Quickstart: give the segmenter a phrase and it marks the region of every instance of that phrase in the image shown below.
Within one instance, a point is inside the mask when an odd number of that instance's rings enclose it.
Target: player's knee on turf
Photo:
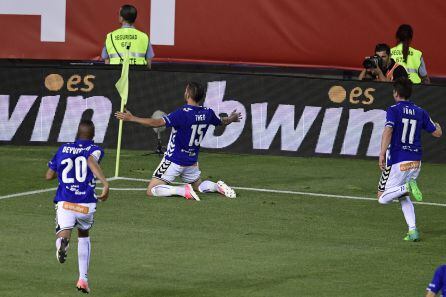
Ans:
[[[146,195],[149,197],[153,197],[152,188],[154,188],[149,186],[146,191]]]
[[[382,196],[383,192],[382,191],[378,191],[377,194],[377,199],[378,199]]]
[[[146,193],[147,197],[151,198],[155,196],[153,192],[152,193],[153,188],[157,186],[158,185],[155,181],[154,183],[152,178],[147,188]]]

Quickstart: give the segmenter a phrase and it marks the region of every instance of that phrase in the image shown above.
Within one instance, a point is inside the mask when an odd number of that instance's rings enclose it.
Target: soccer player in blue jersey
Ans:
[[[204,88],[196,82],[191,82],[187,84],[184,96],[186,104],[169,114],[160,119],[146,118],[140,118],[133,115],[128,111],[124,112],[116,112],[115,116],[121,120],[135,122],[145,126],[156,127],[166,126],[172,128],[168,146],[163,159],[153,174],[152,178],[148,186],[147,195],[165,197],[177,195],[190,199],[200,200],[195,190],[203,193],[210,192],[218,192],[229,198],[236,198],[236,192],[221,180],[216,183],[208,180],[202,181],[200,177],[200,172],[198,164],[198,156],[201,142],[205,135],[209,125],[219,126],[220,125],[228,125],[233,122],[238,122],[241,118],[241,114],[234,111],[228,116],[220,118],[216,116],[213,110],[199,105],[203,99],[205,94]],[[169,184],[174,181],[176,177],[180,177],[187,184],[184,186],[173,186]]]
[[[108,199],[109,185],[98,162],[103,158],[104,153],[102,148],[94,144],[93,140],[95,130],[93,122],[88,120],[84,120],[79,123],[77,138],[74,143],[67,143],[60,146],[57,152],[49,163],[45,178],[51,180],[57,177],[59,182],[54,202],[56,205],[56,257],[60,263],[64,263],[66,259],[72,229],[77,226],[78,232],[78,254],[79,278],[76,286],[78,290],[87,293],[91,292],[88,285],[88,272],[90,257],[91,246],[90,242],[89,231],[93,224],[93,216],[96,209],[96,205],[97,199],[104,201]],[[100,196],[96,198],[95,189],[95,177],[99,179],[103,185],[103,189]]]
[[[433,278],[431,282],[426,289],[427,290],[426,295],[426,297],[435,297],[440,291],[442,292],[442,296],[446,296],[446,265],[440,265],[436,270],[434,274]]]
[[[412,84],[410,80],[406,78],[400,78],[394,82],[393,94],[396,104],[391,106],[387,110],[386,122],[382,137],[381,150],[379,157],[379,165],[382,171],[381,177],[378,188],[378,201],[382,204],[388,204],[395,200],[399,200],[409,231],[403,240],[412,241],[418,241],[420,238],[416,225],[414,206],[410,198],[409,193],[418,201],[422,201],[422,195],[417,185],[416,180],[420,172],[422,155],[421,134],[423,129],[435,137],[440,137],[442,134],[442,130],[439,124],[432,121],[427,111],[424,110],[408,100],[412,92]]]

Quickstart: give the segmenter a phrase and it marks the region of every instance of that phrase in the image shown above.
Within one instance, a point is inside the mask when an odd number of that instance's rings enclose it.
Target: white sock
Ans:
[[[79,278],[88,281],[88,272],[90,257],[91,248],[90,239],[89,237],[81,237],[79,238],[78,239],[78,254],[79,274]]]
[[[160,197],[168,197],[177,195],[185,197],[185,186],[177,186],[163,185],[159,185],[152,188],[151,191],[153,195],[153,196]]]
[[[412,201],[411,201],[409,196],[405,196],[400,198],[401,207],[407,224],[410,231],[416,229],[416,220],[414,208]]]
[[[217,186],[217,184],[211,181],[207,180],[205,180],[200,184],[198,188],[200,192],[204,193],[211,192],[216,192],[218,191]]]
[[[391,203],[394,199],[398,198],[408,193],[408,191],[405,184],[404,186],[398,186],[387,189],[384,192],[379,199],[379,203],[383,204],[387,204]]]
[[[61,243],[62,237],[58,237],[56,240],[56,249],[59,250]]]
[[[57,237],[56,240],[56,248],[58,251],[61,245],[61,242],[63,237]],[[67,245],[66,250],[68,250],[69,245]]]

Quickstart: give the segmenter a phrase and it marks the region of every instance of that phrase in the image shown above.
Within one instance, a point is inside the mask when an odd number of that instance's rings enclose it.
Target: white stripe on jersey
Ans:
[[[172,127],[172,129],[168,144],[165,154],[170,157],[172,157],[173,153],[175,149],[175,140],[177,131],[176,129]]]

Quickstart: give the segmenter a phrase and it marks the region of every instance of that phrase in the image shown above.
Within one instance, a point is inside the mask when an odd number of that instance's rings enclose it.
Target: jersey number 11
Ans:
[[[403,126],[403,130],[401,140],[402,143],[406,143],[407,137],[407,133],[410,125],[410,129],[408,142],[409,144],[413,144],[414,141],[414,137],[416,128],[417,120],[413,119],[402,118]]]

